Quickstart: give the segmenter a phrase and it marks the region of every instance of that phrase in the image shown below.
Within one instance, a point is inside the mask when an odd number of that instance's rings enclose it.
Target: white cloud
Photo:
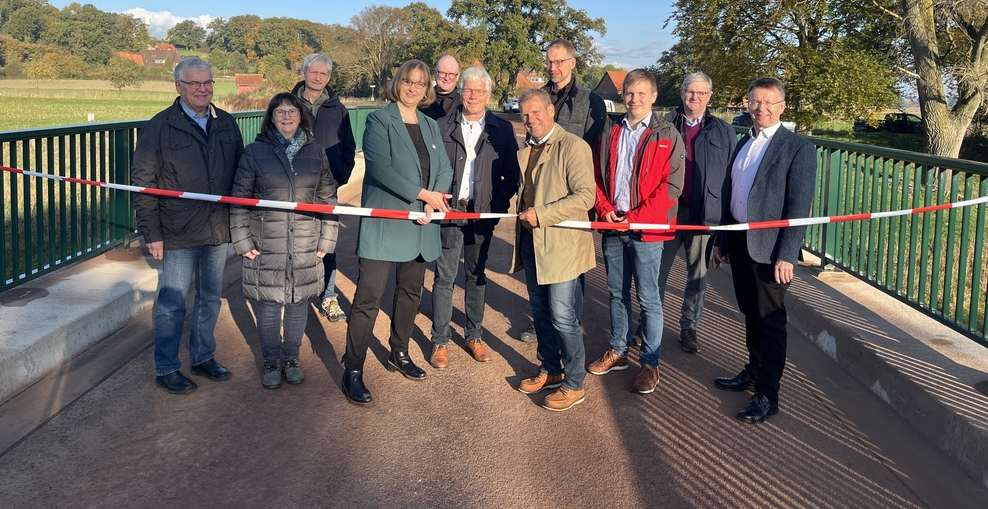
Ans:
[[[667,41],[661,40],[656,40],[636,48],[630,48],[621,46],[597,45],[597,49],[606,56],[604,58],[614,59],[618,58],[627,59],[629,58],[654,62],[661,56],[662,51],[668,49],[669,45]]]
[[[151,35],[157,38],[165,38],[169,29],[173,27],[180,22],[190,19],[196,22],[196,24],[205,28],[214,18],[207,14],[201,15],[197,17],[187,17],[175,16],[171,12],[167,11],[152,12],[142,8],[134,8],[124,11],[124,12],[144,21],[148,26],[148,30]]]
[[[640,65],[615,61],[611,61],[607,62],[602,62],[602,65],[613,65],[613,66],[623,70],[628,71],[638,68]]]

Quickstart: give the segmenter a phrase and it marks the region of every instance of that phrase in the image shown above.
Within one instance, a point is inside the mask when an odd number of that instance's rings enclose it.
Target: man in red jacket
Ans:
[[[623,92],[627,113],[618,124],[612,123],[604,128],[599,140],[595,171],[597,190],[595,210],[604,222],[675,224],[685,165],[685,147],[679,132],[671,122],[653,114],[651,108],[657,96],[655,77],[645,70],[637,69],[629,73],[624,81]],[[663,327],[662,306],[658,286],[658,277],[664,241],[673,239],[671,231],[608,230],[602,233],[602,243],[609,293],[611,321],[610,349],[588,367],[590,373],[601,375],[628,367],[627,355],[632,336],[631,280],[634,275],[643,323],[643,341],[640,354],[641,368],[631,387],[632,392],[644,394],[653,392],[659,380],[658,368]]]

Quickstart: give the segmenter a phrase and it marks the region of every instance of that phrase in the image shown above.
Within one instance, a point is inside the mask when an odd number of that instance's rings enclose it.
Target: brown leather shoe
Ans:
[[[643,394],[647,394],[653,392],[655,389],[659,380],[659,373],[657,369],[646,365],[642,365],[641,370],[635,378],[631,387],[632,392]]]
[[[536,393],[548,389],[554,389],[560,387],[563,379],[565,375],[549,375],[540,371],[537,376],[523,380],[519,385],[518,390],[523,393],[528,394]]]
[[[585,398],[585,390],[575,390],[564,387],[560,388],[545,398],[542,406],[548,410],[557,411],[565,411],[580,403],[584,402]]]
[[[608,349],[600,359],[591,363],[587,370],[589,372],[596,375],[603,375],[614,370],[622,370],[627,369],[628,365],[627,357],[618,356],[612,349]]]
[[[446,368],[449,364],[448,355],[448,345],[434,345],[432,353],[429,362],[432,366],[438,369]]]
[[[491,354],[489,348],[484,343],[480,338],[468,341],[465,344],[467,349],[475,360],[479,362],[487,362],[491,360]]]

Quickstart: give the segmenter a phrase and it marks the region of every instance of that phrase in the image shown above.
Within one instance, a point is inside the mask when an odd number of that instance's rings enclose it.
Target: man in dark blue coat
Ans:
[[[450,190],[452,209],[467,212],[507,212],[518,187],[520,174],[517,156],[518,146],[512,125],[494,115],[486,106],[490,96],[493,81],[482,67],[470,67],[463,72],[460,83],[462,104],[438,122],[454,173]],[[434,345],[430,363],[437,368],[446,368],[449,362],[448,347],[451,336],[452,296],[462,248],[465,273],[465,346],[476,361],[485,362],[491,359],[490,351],[481,339],[485,302],[485,268],[496,219],[451,221],[441,225],[442,253],[437,261],[433,289],[433,316],[432,339]]]
[[[747,406],[737,414],[738,420],[757,424],[778,412],[779,387],[786,361],[787,342],[785,296],[792,279],[806,227],[793,227],[722,232],[715,239],[714,255],[719,262],[731,264],[734,286],[739,308],[745,317],[746,346],[749,354],[748,362],[738,376],[715,379],[716,387],[729,391],[756,391]],[[785,108],[785,85],[776,78],[758,78],[748,88],[748,101],[753,123],[751,130],[737,144],[722,194],[723,214],[722,224],[746,223],[807,217],[813,200],[816,180],[816,150],[812,143],[782,127],[780,117]]]
[[[356,144],[353,134],[348,111],[340,101],[338,95],[327,86],[332,73],[332,61],[321,54],[310,54],[304,60],[302,66],[304,80],[295,85],[292,93],[299,97],[308,108],[305,112],[311,126],[315,141],[325,149],[333,176],[339,186],[346,184],[355,165]],[[325,288],[321,300],[321,312],[332,322],[345,320],[346,316],[339,305],[335,282],[337,265],[335,253],[328,253],[323,259],[325,271]]]
[[[698,225],[715,226],[720,224],[722,212],[721,193],[727,174],[727,167],[737,138],[734,129],[726,122],[710,114],[707,107],[712,91],[712,80],[703,72],[695,72],[686,77],[681,87],[682,105],[664,117],[677,127],[685,143],[686,148],[683,192],[679,199],[677,225]],[[686,252],[687,277],[680,319],[680,343],[687,353],[699,352],[697,329],[703,312],[707,273],[712,261],[713,235],[709,232],[677,230],[673,239],[665,242],[659,275],[659,292],[663,302],[670,269],[680,248]]]

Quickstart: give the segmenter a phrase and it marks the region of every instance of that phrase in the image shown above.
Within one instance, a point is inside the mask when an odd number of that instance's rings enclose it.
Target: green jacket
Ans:
[[[395,102],[368,116],[363,137],[363,150],[365,161],[365,171],[362,188],[362,207],[371,208],[420,212],[424,211],[424,203],[416,199],[422,187],[422,175],[418,155]],[[357,251],[358,257],[376,260],[398,262],[415,260],[420,254],[426,261],[433,261],[441,255],[440,229],[436,221],[424,226],[408,220],[362,217],[360,221]],[[437,123],[417,110],[418,121],[430,156],[429,179],[427,189],[431,191],[448,191],[453,174]]]

